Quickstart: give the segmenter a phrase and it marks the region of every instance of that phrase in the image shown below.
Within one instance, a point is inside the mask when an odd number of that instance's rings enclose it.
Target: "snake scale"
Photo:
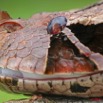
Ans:
[[[103,33],[103,3],[99,3],[81,10],[75,11],[66,12],[44,13],[37,14],[33,15],[30,19],[26,20],[20,19],[15,19],[17,20],[11,19],[8,14],[6,19],[1,16],[0,21],[0,77],[0,89],[15,93],[20,93],[30,95],[38,94],[38,93],[59,95],[60,96],[75,97],[73,96],[85,98],[90,97],[103,97],[103,55],[102,37]],[[50,21],[54,18],[59,16],[66,17],[67,21],[66,28],[63,28],[63,31],[57,35],[50,36],[47,32],[47,26]],[[83,36],[79,36],[80,34],[84,34]]]

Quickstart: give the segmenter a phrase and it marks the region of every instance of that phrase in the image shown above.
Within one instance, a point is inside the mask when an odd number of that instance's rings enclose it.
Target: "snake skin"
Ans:
[[[26,94],[28,95],[32,95],[40,93],[47,94],[52,94],[68,96],[85,97],[85,98],[90,97],[102,97],[103,95],[103,67],[102,63],[103,59],[103,56],[98,53],[97,54],[99,55],[93,55],[96,53],[92,52],[94,54],[87,57],[90,59],[95,63],[98,68],[98,70],[94,72],[87,73],[81,74],[83,73],[60,74],[46,75],[45,72],[47,63],[48,51],[49,47],[50,49],[50,35],[47,35],[47,30],[46,30],[48,22],[53,18],[60,15],[67,16],[65,17],[69,20],[68,21],[67,27],[73,24],[77,24],[79,23],[86,26],[86,25],[90,25],[95,24],[95,25],[102,24],[103,22],[102,16],[103,10],[103,3],[100,3],[95,6],[87,8],[83,10],[74,12],[70,12],[50,13],[45,13],[37,14],[29,19],[27,20],[20,20],[22,19],[4,21],[0,23],[0,54],[0,88],[1,90],[5,90],[9,92]],[[67,34],[67,36],[76,46],[79,50],[81,52],[85,54],[86,49],[91,54],[91,50],[89,50],[89,48],[85,49],[86,47],[79,42],[79,43],[74,43],[79,40],[75,37],[70,38],[70,34],[69,37]],[[13,29],[13,26],[10,26],[9,30],[7,25],[8,23],[17,25],[15,29]],[[91,15],[90,16],[90,11],[92,11]],[[100,12],[97,12],[99,8]],[[85,11],[85,13],[82,12]]]
[[[103,96],[103,71],[95,73],[87,74],[75,77],[70,77],[70,75],[55,75],[50,77],[47,74],[47,77],[42,78],[42,75],[36,75],[36,77],[34,73],[34,77],[30,74],[29,73],[25,74],[26,73],[19,74],[21,73],[16,74],[15,71],[11,71],[13,72],[11,73],[15,75],[15,77],[10,77],[8,73],[9,71],[6,73],[7,74],[3,73],[4,68],[3,71],[1,68],[3,74],[5,74],[5,75],[0,76],[0,86],[1,86],[3,90],[7,90],[9,92],[19,93],[28,94],[40,93],[49,94],[53,94],[69,96],[86,97],[99,97]],[[31,75],[32,76],[27,76],[27,75]],[[4,76],[6,75],[8,75],[9,76]],[[61,78],[59,77],[61,76]]]

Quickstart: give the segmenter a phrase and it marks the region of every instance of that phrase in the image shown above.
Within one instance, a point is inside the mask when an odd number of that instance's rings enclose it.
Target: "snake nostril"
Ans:
[[[59,16],[57,17],[52,19],[49,23],[47,27],[47,32],[50,34],[59,34],[65,27],[67,23],[67,19],[63,16]]]

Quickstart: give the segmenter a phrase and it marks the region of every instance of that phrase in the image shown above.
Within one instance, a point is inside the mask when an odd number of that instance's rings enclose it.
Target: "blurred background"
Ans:
[[[0,10],[3,10],[8,12],[12,18],[19,18],[17,17],[24,18],[28,18],[32,16],[34,14],[40,12],[47,12],[62,11],[67,11],[71,9],[76,9],[83,8],[94,3],[98,1],[99,0],[0,0]],[[2,91],[0,91],[0,103],[1,103],[8,100],[13,99],[27,98],[28,97],[21,94],[16,95],[18,94],[16,94],[6,93]]]

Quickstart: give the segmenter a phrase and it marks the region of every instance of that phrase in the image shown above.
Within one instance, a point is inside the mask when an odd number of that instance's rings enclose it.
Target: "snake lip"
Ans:
[[[99,72],[102,76],[103,71],[99,71],[88,73],[90,72],[86,73],[88,72],[84,73],[80,73],[82,74],[78,73],[64,74],[60,74],[56,73],[58,74],[49,75],[47,74],[43,75],[39,74],[29,73],[21,71],[15,71],[11,69],[6,68],[4,69],[5,68],[0,68],[0,76],[6,77],[4,76],[8,77],[20,79],[21,77],[21,79],[30,80],[44,80],[42,81],[47,80],[47,81],[50,80],[67,80],[76,79],[74,78],[78,79],[82,77],[84,77],[84,78],[88,76],[93,76],[91,75],[99,74]]]

